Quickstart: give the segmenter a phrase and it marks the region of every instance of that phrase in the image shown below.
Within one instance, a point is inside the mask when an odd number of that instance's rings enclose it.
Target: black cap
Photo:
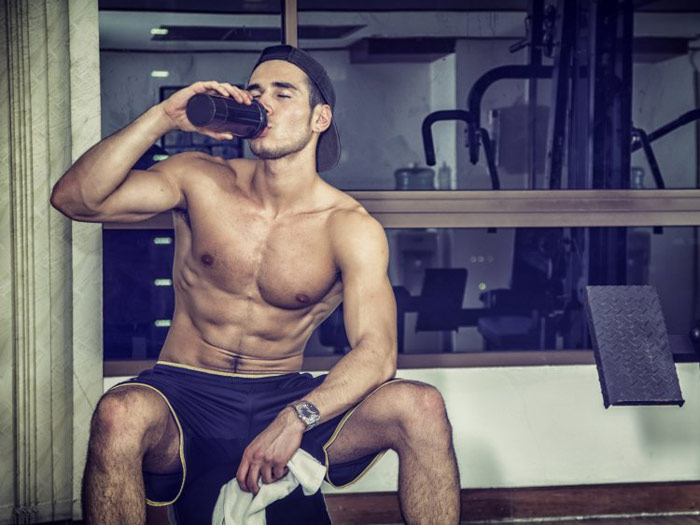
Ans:
[[[326,103],[333,109],[335,104],[335,92],[330,79],[322,65],[304,51],[289,45],[278,45],[264,49],[253,70],[261,63],[270,60],[282,60],[290,63],[300,68],[314,83],[318,88]],[[340,140],[335,121],[333,117],[330,127],[320,135],[316,152],[317,168],[319,172],[330,170],[337,165],[340,157]]]

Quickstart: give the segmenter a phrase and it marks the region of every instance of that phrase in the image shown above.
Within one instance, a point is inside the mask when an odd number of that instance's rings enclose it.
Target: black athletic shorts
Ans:
[[[314,377],[306,372],[267,376],[256,376],[219,372],[159,361],[152,369],[144,371],[135,378],[112,387],[117,388],[138,384],[152,389],[162,396],[170,408],[179,430],[181,471],[171,474],[144,473],[147,504],[158,506],[173,504],[179,525],[209,524],[221,487],[235,477],[243,452],[254,437],[264,430],[288,403],[300,399],[323,382],[326,375]],[[349,463],[329,465],[326,451],[354,409],[344,413],[304,433],[301,447],[327,467],[326,481],[335,487],[343,487],[359,479],[384,452],[372,454]],[[320,524],[330,523],[321,491],[314,496],[304,497],[300,487],[289,496],[272,504],[266,510],[268,524],[280,523],[291,524],[297,523]]]

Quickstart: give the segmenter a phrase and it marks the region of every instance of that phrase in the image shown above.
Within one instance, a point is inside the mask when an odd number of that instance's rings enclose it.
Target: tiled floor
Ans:
[[[683,516],[633,517],[607,518],[567,519],[563,520],[522,520],[479,522],[462,522],[462,525],[516,525],[525,524],[529,525],[533,524],[540,525],[624,525],[628,524],[639,525],[696,525],[700,524],[700,515],[687,515]],[[385,525],[404,525],[400,523],[394,524],[382,524]]]
[[[674,516],[656,516],[634,517],[624,517],[614,518],[610,517],[602,518],[571,519],[559,520],[534,520],[530,521],[522,520],[518,520],[498,522],[477,522],[482,524],[488,523],[493,525],[500,524],[527,524],[550,525],[622,525],[626,524],[643,525],[696,525],[700,524],[700,515],[676,515]],[[463,525],[474,525],[476,522],[463,522]]]
[[[551,522],[551,525],[620,525],[625,524],[650,525],[696,525],[700,524],[700,516],[696,515],[689,515],[687,516],[674,516],[615,518],[588,519],[584,520],[571,520]]]

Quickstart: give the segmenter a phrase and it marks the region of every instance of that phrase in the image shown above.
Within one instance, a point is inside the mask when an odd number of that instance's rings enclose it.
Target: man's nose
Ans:
[[[268,97],[267,97],[263,94],[257,99],[260,104],[261,104],[268,115],[271,114],[272,110],[272,106]]]

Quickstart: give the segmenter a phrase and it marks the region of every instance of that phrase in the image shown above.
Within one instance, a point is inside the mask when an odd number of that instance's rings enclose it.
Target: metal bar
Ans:
[[[593,172],[592,183],[593,188],[629,188],[631,113],[632,57],[632,6],[630,0],[617,0],[613,2],[594,2],[593,18],[594,22],[594,47],[593,52],[594,62],[592,70],[593,96],[592,102],[593,106],[592,145],[593,157],[592,168]]]
[[[538,87],[537,76],[531,68],[528,80],[528,148],[527,150],[529,189],[535,189],[537,176],[536,169],[536,156],[538,137],[536,125],[537,125],[537,109]],[[538,67],[542,65],[542,49],[544,13],[544,0],[529,0],[530,30],[531,40],[529,50],[529,66]]]
[[[282,44],[292,45],[290,46],[298,47],[298,30],[297,7],[297,0],[282,0]]]
[[[545,187],[552,189],[557,189],[561,188],[564,146],[566,137],[566,119],[569,107],[569,81],[571,73],[571,60],[574,43],[576,24],[576,0],[559,0],[557,9],[559,16],[556,40],[559,44],[555,58],[555,64],[552,79],[552,98],[550,120],[548,128],[547,149],[547,160],[545,168]]]
[[[553,70],[552,66],[539,66],[533,67],[526,65],[508,65],[494,68],[488,71],[475,81],[467,97],[467,106],[471,123],[467,126],[470,158],[470,162],[475,165],[478,161],[479,155],[479,141],[478,136],[481,125],[481,103],[484,93],[491,85],[497,81],[505,79],[528,79],[532,74],[540,78],[550,78]]]
[[[483,144],[485,156],[487,161],[487,165],[492,186],[492,190],[500,190],[500,182],[495,162],[493,147],[487,130],[481,127],[480,132],[480,137]]]
[[[592,50],[591,45],[591,27],[592,19],[591,12],[592,6],[589,2],[578,0],[576,7],[577,11],[576,18],[574,53],[572,59],[571,109],[568,125],[569,129],[567,163],[568,189],[584,189],[592,187],[590,164],[591,160],[589,139],[592,134],[590,130],[591,84],[590,80],[593,70],[591,63]]]
[[[619,47],[618,52],[620,67],[620,89],[618,94],[619,118],[616,128],[617,139],[616,143],[619,144],[618,157],[615,162],[619,167],[620,188],[629,188],[631,177],[631,150],[632,106],[633,66],[634,16],[634,6],[632,0],[619,0],[619,37],[616,42]]]
[[[617,0],[617,10],[618,21],[616,38],[614,42],[617,63],[615,80],[619,79],[619,86],[616,99],[616,117],[615,126],[613,130],[616,147],[614,151],[614,167],[616,171],[616,188],[629,188],[631,177],[631,147],[633,70],[634,6],[632,0]],[[609,231],[608,242],[608,284],[623,284],[627,283],[628,263],[627,259],[628,233],[628,228],[616,228]]]
[[[611,23],[612,15],[605,12],[606,4],[593,3],[592,12],[592,30],[590,34],[592,46],[591,59],[591,75],[590,80],[592,85],[590,102],[592,115],[591,152],[590,167],[592,171],[592,188],[607,188],[607,175],[610,170],[609,117],[610,96],[609,65],[614,59],[614,53],[609,49],[610,45],[608,34],[614,30],[615,25]],[[587,282],[594,285],[608,284],[606,275],[607,261],[605,254],[608,238],[604,233],[598,230],[591,230],[587,232],[588,241],[585,245],[590,247],[588,254],[588,271]],[[612,2],[608,2],[608,11]]]
[[[696,322],[695,326],[700,329],[700,228],[693,229],[693,243],[695,247],[692,258],[693,278],[691,285],[693,290],[693,307],[692,314]],[[696,71],[694,86],[696,105],[700,106],[700,76]],[[700,148],[700,120],[696,120],[695,128],[696,140],[696,155]],[[696,173],[696,187],[700,189],[700,162],[698,162],[696,157],[695,169]],[[696,349],[700,354],[700,341],[696,345]]]
[[[449,120],[462,120],[468,124],[470,119],[469,113],[464,110],[444,110],[433,112],[426,116],[422,124],[421,130],[426,158],[426,164],[430,166],[436,165],[435,154],[431,128],[435,122]]]
[[[647,138],[649,143],[653,142],[665,136],[679,128],[696,120],[700,120],[700,108],[691,110],[683,114],[678,118],[655,130],[647,134]],[[643,144],[640,143],[632,145],[632,150],[633,152],[641,148]]]
[[[567,172],[567,189],[582,189],[590,187],[589,170],[590,156],[589,152],[590,120],[590,95],[591,87],[589,79],[592,72],[590,56],[591,56],[591,3],[584,0],[574,0],[575,18],[573,33],[571,69],[572,73],[570,92],[570,111],[568,117]],[[582,303],[580,296],[580,284],[587,274],[588,257],[585,255],[588,244],[588,230],[583,227],[571,227],[570,238],[580,256],[571,258],[564,288],[574,302]],[[564,344],[573,348],[586,346],[589,339],[587,324],[585,323],[580,333],[569,332],[564,337]]]
[[[609,175],[612,170],[611,161],[611,115],[613,103],[611,80],[612,75],[611,71],[615,60],[614,46],[616,22],[615,2],[599,2],[595,3],[592,11],[593,29],[591,36],[594,46],[592,54],[591,81],[593,85],[591,102],[593,119],[592,128],[592,188],[612,188]]]
[[[654,178],[657,188],[661,189],[665,189],[665,184],[659,166],[647,135],[643,130],[637,128],[633,128],[633,132],[638,138],[638,139],[641,144]]]
[[[629,189],[630,173],[631,98],[632,70],[633,6],[630,0],[616,0],[609,2],[594,2],[593,14],[594,24],[593,38],[594,48],[592,54],[595,58],[592,70],[593,94],[592,154],[593,188]],[[627,233],[625,228],[602,230],[593,228],[589,232],[589,268],[588,283],[592,285],[608,285],[623,284],[626,280],[627,264],[626,257],[619,255],[626,253]]]

